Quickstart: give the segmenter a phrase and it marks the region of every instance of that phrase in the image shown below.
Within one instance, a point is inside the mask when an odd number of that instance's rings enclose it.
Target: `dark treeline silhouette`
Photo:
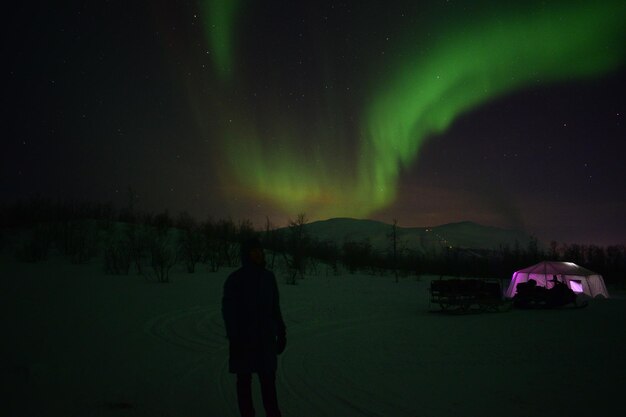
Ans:
[[[1,230],[0,243],[4,234],[12,230],[25,232],[15,243],[15,256],[19,261],[38,262],[46,260],[50,252],[54,250],[67,257],[74,263],[86,263],[102,253],[104,271],[109,274],[124,275],[134,272],[156,282],[169,282],[170,272],[175,265],[182,264],[188,273],[193,273],[199,263],[206,263],[213,272],[222,267],[233,267],[239,264],[239,252],[238,243],[256,234],[250,221],[243,221],[236,224],[232,219],[207,220],[199,222],[188,213],[183,212],[174,217],[167,210],[159,213],[137,211],[132,205],[118,210],[111,204],[100,204],[84,202],[61,202],[38,198],[0,206]]]
[[[185,211],[173,217],[167,210],[159,213],[138,211],[132,203],[118,210],[111,204],[58,201],[36,198],[0,206],[0,225],[2,230],[28,230],[28,237],[18,241],[15,255],[18,260],[28,262],[44,261],[53,248],[74,263],[86,263],[102,252],[105,272],[112,274],[136,273],[158,282],[167,282],[173,265],[181,264],[188,273],[194,273],[198,264],[205,264],[211,272],[224,267],[233,267],[239,264],[238,246],[240,242],[253,236],[260,238],[268,251],[267,262],[270,269],[284,268],[285,282],[294,284],[308,274],[319,274],[323,266],[325,273],[339,274],[342,267],[351,273],[383,274],[390,270],[395,277],[404,276],[437,275],[509,279],[514,271],[544,260],[570,261],[602,274],[608,284],[626,285],[626,245],[601,246],[552,242],[545,248],[533,237],[527,245],[501,246],[496,250],[469,249],[446,246],[419,251],[406,248],[405,242],[400,242],[394,230],[398,223],[389,226],[389,249],[375,248],[369,240],[337,242],[317,239],[306,232],[306,215],[300,214],[284,228],[276,228],[268,218],[263,231],[256,231],[249,220],[236,222],[229,218],[213,220],[210,216],[200,222]]]
[[[307,235],[303,225],[307,218],[300,214],[296,221],[291,221],[288,228],[273,231],[271,242],[267,246],[276,251],[290,254],[297,258],[301,276],[304,269],[317,269],[320,262],[328,266],[336,274],[340,264],[350,273],[363,272],[370,274],[382,274],[391,271],[396,279],[400,276],[442,275],[449,276],[509,279],[514,271],[545,260],[573,262],[603,275],[606,282],[611,284],[626,285],[626,245],[614,245],[603,247],[596,245],[569,244],[552,241],[547,249],[543,249],[536,237],[531,237],[527,245],[523,246],[516,242],[513,246],[503,245],[494,250],[461,248],[452,246],[444,246],[421,251],[408,249],[406,243],[399,240],[396,233],[397,221],[392,224],[388,233],[389,247],[384,249],[375,248],[369,240],[335,242],[317,239]],[[266,234],[271,233],[269,228]]]

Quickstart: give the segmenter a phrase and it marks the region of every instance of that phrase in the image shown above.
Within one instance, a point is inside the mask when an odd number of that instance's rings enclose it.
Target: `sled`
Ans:
[[[498,280],[474,279],[439,279],[431,281],[430,288],[430,305],[434,304],[440,307],[440,311],[445,313],[460,314],[483,312],[500,312],[508,310],[511,306],[511,302],[504,300],[501,285]]]

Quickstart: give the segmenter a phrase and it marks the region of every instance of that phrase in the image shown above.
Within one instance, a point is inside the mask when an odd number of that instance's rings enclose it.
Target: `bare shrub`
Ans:
[[[217,243],[217,249],[220,259],[220,263],[228,267],[234,267],[238,262],[238,245],[236,242],[238,234],[237,231],[237,227],[230,217],[229,219],[220,219],[215,225],[214,233]]]
[[[216,235],[216,226],[210,218],[203,222],[199,227],[202,238],[203,249],[202,256],[202,262],[208,264],[211,272],[217,272],[222,265],[221,261],[222,261],[220,254],[220,243]]]
[[[235,240],[239,242],[243,242],[255,237],[257,237],[257,233],[254,229],[253,223],[250,220],[246,219],[239,222],[237,229],[236,239]]]
[[[305,229],[307,219],[305,213],[300,213],[295,220],[289,221],[289,232],[287,249],[283,254],[285,264],[287,268],[286,283],[295,286],[297,277],[303,280],[307,263],[307,259],[306,250],[309,239]]]
[[[131,264],[131,253],[128,241],[111,239],[105,242],[104,255],[104,269],[105,273],[115,275],[128,275]]]
[[[267,259],[267,265],[268,269],[275,270],[276,256],[279,251],[284,251],[284,240],[279,232],[269,219],[269,217],[266,217],[265,230],[263,236],[263,240],[265,248],[269,250],[270,255]]]
[[[53,236],[50,225],[40,224],[34,227],[29,236],[25,241],[18,245],[15,254],[15,259],[21,262],[35,263],[45,261],[48,257],[52,244]]]
[[[170,230],[171,220],[167,211],[162,214],[156,216],[152,227],[146,227],[145,240],[149,249],[149,253],[151,270],[144,273],[147,279],[162,283],[166,283],[170,281],[169,274],[173,266],[177,264],[180,251],[177,245],[173,244],[170,238],[174,230]]]
[[[124,230],[125,240],[127,244],[127,248],[131,260],[131,264],[135,266],[136,273],[141,276],[144,272],[142,266],[143,260],[147,257],[150,246],[150,227],[144,224],[126,224]]]
[[[153,239],[150,248],[150,262],[154,276],[154,278],[157,282],[166,283],[170,281],[169,276],[170,271],[174,265],[178,262],[178,250],[170,244],[168,234],[161,234],[157,232],[152,235]]]
[[[342,248],[343,256],[343,262],[351,274],[356,272],[360,269],[368,267],[373,257],[373,249],[369,239],[363,239],[361,242],[345,241]]]
[[[179,258],[185,265],[188,273],[194,273],[196,264],[200,262],[203,258],[205,249],[204,240],[199,226],[195,220],[188,213],[184,212],[179,215],[176,225],[178,228],[179,238],[178,236]]]
[[[171,216],[168,210],[166,210],[157,214],[152,218],[152,222],[151,226],[156,230],[157,234],[166,234],[174,225],[174,221]]]
[[[60,229],[59,242],[62,253],[69,258],[72,263],[79,264],[87,262],[98,254],[98,230],[96,222],[87,220],[64,221],[60,225]]]

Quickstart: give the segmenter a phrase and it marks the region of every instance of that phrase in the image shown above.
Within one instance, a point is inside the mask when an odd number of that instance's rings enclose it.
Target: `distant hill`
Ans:
[[[467,249],[496,249],[502,245],[514,246],[518,242],[521,247],[526,248],[531,237],[523,231],[504,229],[465,221],[430,227],[398,227],[398,238],[406,248],[421,251],[439,250],[448,246]],[[304,226],[308,234],[316,239],[336,241],[340,244],[345,241],[361,241],[367,238],[375,248],[381,250],[386,249],[389,244],[388,234],[393,226],[379,221],[348,218],[334,218],[310,223]]]

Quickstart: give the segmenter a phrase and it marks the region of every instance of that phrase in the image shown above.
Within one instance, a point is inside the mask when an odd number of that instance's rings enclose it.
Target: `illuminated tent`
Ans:
[[[550,288],[554,285],[551,281],[555,274],[558,280],[566,283],[575,293],[583,293],[591,297],[602,296],[608,298],[609,295],[601,275],[571,262],[559,262],[545,261],[515,272],[507,290],[505,296],[511,298],[515,295],[517,285],[532,279],[536,281],[538,286]]]

